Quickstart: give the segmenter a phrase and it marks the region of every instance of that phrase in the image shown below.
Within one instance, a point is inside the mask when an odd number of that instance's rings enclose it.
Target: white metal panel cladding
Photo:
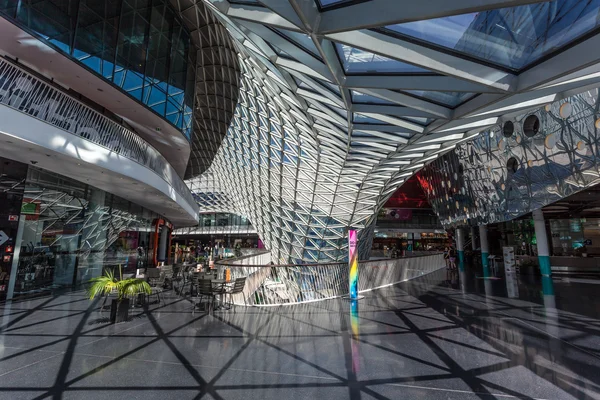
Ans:
[[[572,0],[521,0],[482,2],[460,0],[438,7],[426,2],[400,4],[396,1],[347,2],[333,8],[321,7],[311,0],[264,0],[249,2],[229,2],[225,0],[203,0],[236,41],[242,70],[239,100],[229,132],[207,175],[190,182],[202,209],[237,213],[247,216],[277,260],[334,261],[346,258],[345,230],[350,227],[359,229],[363,258],[368,252],[375,213],[404,181],[428,163],[495,124],[507,115],[600,85],[600,54],[590,50],[597,45],[595,14],[600,6],[599,0],[583,3]],[[440,34],[446,30],[420,29],[419,20],[453,30],[450,39]],[[498,38],[497,46],[476,46],[478,37]]]

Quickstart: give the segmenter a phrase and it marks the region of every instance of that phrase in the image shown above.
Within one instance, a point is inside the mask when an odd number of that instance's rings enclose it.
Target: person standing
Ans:
[[[449,258],[450,270],[456,270],[456,252],[454,248],[452,246],[449,251]]]

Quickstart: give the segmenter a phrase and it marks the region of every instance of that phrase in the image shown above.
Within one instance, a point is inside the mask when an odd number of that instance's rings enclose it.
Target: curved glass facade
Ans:
[[[141,102],[182,131],[187,138],[191,138],[195,75],[195,51],[191,51],[190,36],[169,5],[163,0],[1,0],[0,13],[41,36],[45,41],[120,88],[132,97]]]

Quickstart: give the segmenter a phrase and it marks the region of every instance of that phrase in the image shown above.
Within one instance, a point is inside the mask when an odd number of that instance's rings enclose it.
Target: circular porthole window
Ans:
[[[519,166],[518,162],[515,157],[511,157],[507,162],[507,169],[509,174],[515,173],[518,170]]]
[[[508,138],[512,136],[514,132],[514,125],[512,121],[506,121],[503,126],[503,135]]]
[[[527,117],[523,123],[523,130],[524,134],[528,137],[532,137],[536,135],[539,131],[540,127],[540,123],[539,118],[535,115],[531,115]]]

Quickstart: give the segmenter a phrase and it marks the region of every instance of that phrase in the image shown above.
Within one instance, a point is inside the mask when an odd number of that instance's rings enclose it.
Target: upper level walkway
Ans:
[[[135,133],[63,91],[59,86],[46,81],[31,73],[21,66],[0,57],[0,143],[0,155],[23,162],[32,164],[76,179],[133,201],[163,215],[178,225],[197,225],[198,207],[188,187],[161,153]]]
[[[543,297],[541,283],[526,277],[517,280],[517,290],[507,290],[508,279],[482,280],[468,274],[446,276],[446,271],[440,270],[408,282],[366,293],[355,310],[342,298],[282,307],[240,307],[211,314],[191,313],[188,300],[173,296],[146,309],[135,309],[132,321],[109,326],[97,306],[78,292],[0,306],[0,399],[62,398],[67,399],[143,398],[150,399],[430,399],[540,399],[563,400],[600,398],[600,354],[598,350],[600,327],[597,282],[554,281],[554,295]]]

